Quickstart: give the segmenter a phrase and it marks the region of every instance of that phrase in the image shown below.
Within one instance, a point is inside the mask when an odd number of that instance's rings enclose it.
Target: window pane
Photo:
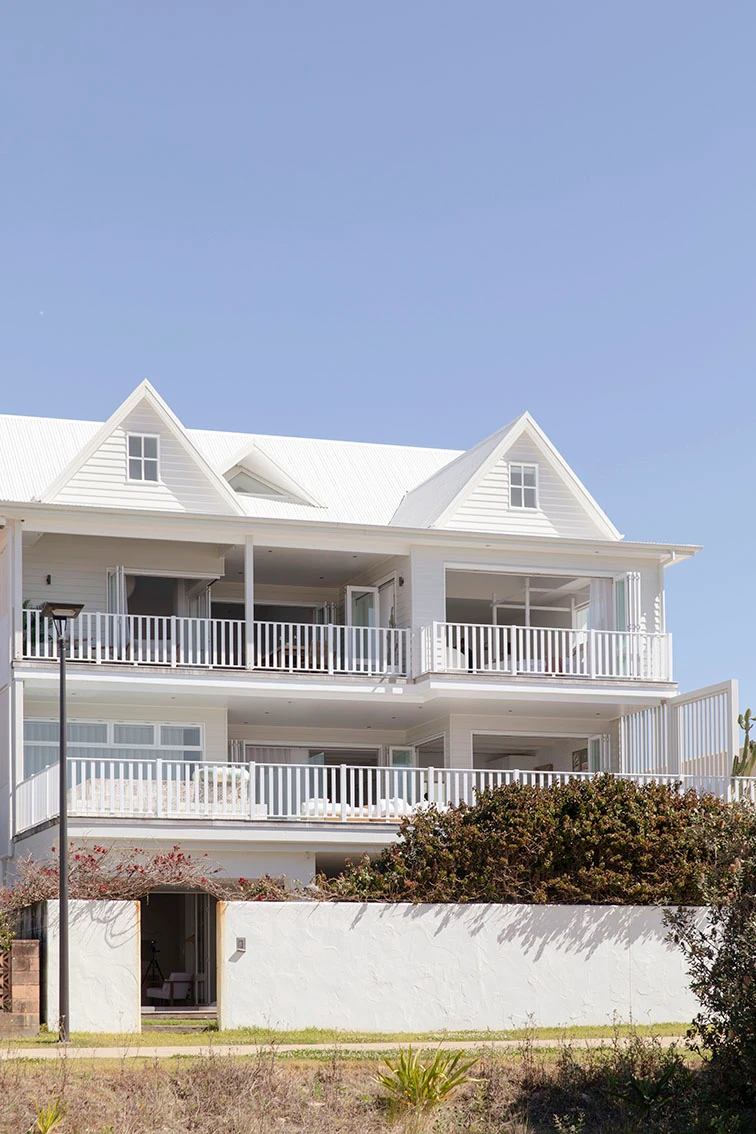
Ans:
[[[158,456],[158,438],[147,436],[143,438],[143,454],[145,458],[155,459],[156,460]]]
[[[58,743],[59,733],[58,722],[28,719],[24,721],[24,739],[27,741],[45,741]]]
[[[522,483],[522,466],[518,465],[512,465],[510,471],[511,484],[520,486]]]
[[[145,459],[144,464],[144,481],[157,482],[158,480],[158,465],[156,460]]]
[[[527,486],[536,487],[536,470],[534,466],[524,466],[523,471],[523,483]]]
[[[135,435],[131,435],[128,439],[128,453],[130,457],[141,457],[142,453],[142,440],[141,436]]]
[[[118,724],[114,725],[114,741],[116,744],[137,745],[154,745],[154,725],[133,724],[135,725]]]
[[[162,746],[177,747],[191,746],[200,747],[201,743],[201,730],[197,727],[161,726],[161,742]]]
[[[536,509],[536,492],[535,488],[524,488],[524,506],[527,508]]]
[[[67,736],[69,742],[101,744],[107,744],[108,739],[107,730],[107,725],[103,723],[86,723],[82,722],[68,723],[67,730]]]
[[[511,487],[510,492],[510,501],[512,506],[517,507],[522,507],[523,499],[522,495],[523,491],[522,488],[516,487]]]
[[[128,463],[129,471],[129,479],[138,481],[142,481],[142,469],[141,460],[130,458]]]
[[[30,744],[24,744],[23,777],[28,778],[57,762],[58,758],[57,748],[50,746],[41,746]]]

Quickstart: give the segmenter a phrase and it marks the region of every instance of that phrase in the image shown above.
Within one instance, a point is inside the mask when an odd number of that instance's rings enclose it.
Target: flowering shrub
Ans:
[[[425,810],[404,820],[397,843],[387,848],[372,862],[366,858],[335,880],[318,879],[323,895],[339,900],[364,901],[578,903],[603,904],[704,904],[728,874],[728,866],[750,845],[756,846],[756,813],[747,805],[729,805],[711,796],[700,796],[655,783],[639,786],[630,780],[606,775],[590,780],[574,780],[546,788],[513,784],[482,792],[475,805]]]
[[[267,876],[257,879],[234,879],[221,876],[221,868],[204,855],[195,859],[175,845],[168,851],[149,852],[140,847],[104,846],[78,846],[72,844],[69,850],[69,890],[71,898],[137,900],[162,887],[171,886],[185,890],[204,891],[219,899],[234,900],[286,900],[292,896],[283,879],[276,880]],[[2,933],[3,921],[37,902],[57,898],[59,891],[59,860],[54,847],[52,855],[41,862],[29,857],[21,860],[18,869],[18,880],[13,887],[0,890],[0,949],[3,941]]]

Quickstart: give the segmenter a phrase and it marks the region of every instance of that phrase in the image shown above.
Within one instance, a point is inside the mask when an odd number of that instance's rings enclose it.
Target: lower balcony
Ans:
[[[572,779],[590,779],[599,772],[484,770],[473,769],[262,764],[216,764],[201,762],[118,760],[68,758],[68,810],[70,817],[145,820],[239,821],[247,823],[284,822],[326,824],[396,824],[433,803],[441,809],[464,802],[471,805],[480,791],[517,782],[545,788]],[[58,816],[58,765],[52,765],[19,784],[15,793],[15,834],[19,834]],[[638,783],[675,783],[727,799],[756,801],[756,780],[714,775],[672,775],[637,773],[626,775]]]

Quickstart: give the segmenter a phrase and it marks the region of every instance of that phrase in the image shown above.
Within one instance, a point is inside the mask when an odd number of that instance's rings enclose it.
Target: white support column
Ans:
[[[254,542],[252,536],[246,536],[244,550],[244,593],[245,615],[244,633],[246,668],[253,669],[255,664],[254,651]]]
[[[448,767],[460,769],[461,768],[473,768],[473,757],[472,734],[469,726],[461,726],[452,714],[449,719],[448,736],[448,748],[446,754],[446,763]]]
[[[8,830],[11,837],[15,832],[15,789],[23,778],[24,738],[24,682],[19,680],[13,680],[10,686],[10,716],[9,803]]]
[[[23,571],[22,548],[22,535],[21,526],[17,521],[13,521],[9,526],[11,561],[11,592],[12,604],[11,613],[13,632],[13,659],[22,659],[23,651]]]

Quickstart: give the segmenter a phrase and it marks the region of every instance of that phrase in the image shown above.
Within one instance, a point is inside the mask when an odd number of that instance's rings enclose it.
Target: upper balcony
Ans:
[[[410,672],[410,631],[406,629],[262,621],[252,623],[251,643],[247,640],[245,620],[142,615],[125,615],[84,612],[67,625],[67,656],[72,661],[98,664],[111,663],[139,666],[197,667],[231,670],[250,669],[287,673],[380,676],[408,676]],[[27,609],[24,614],[23,658],[35,660],[56,660],[59,653],[52,619],[42,617],[40,611]]]
[[[410,677],[412,673],[410,629],[260,621],[251,623],[251,638],[244,620],[94,613],[84,612],[68,625],[68,659],[84,663],[247,670],[300,674]],[[654,681],[672,681],[671,635],[629,631],[607,631],[436,622],[421,630],[417,675],[428,673]],[[23,658],[55,662],[59,656],[53,623],[36,610],[23,611]]]

